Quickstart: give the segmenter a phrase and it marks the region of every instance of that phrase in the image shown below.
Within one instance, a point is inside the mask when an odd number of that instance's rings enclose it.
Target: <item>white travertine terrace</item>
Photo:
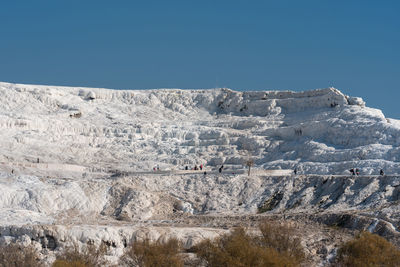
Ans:
[[[169,89],[145,90],[122,90],[45,86],[0,83],[0,244],[15,239],[28,243],[33,242],[57,250],[72,242],[105,241],[113,243],[114,262],[122,253],[125,244],[142,237],[176,236],[184,241],[187,247],[206,237],[213,237],[225,231],[204,226],[176,227],[155,227],[153,222],[173,221],[176,216],[255,214],[266,202],[270,213],[332,212],[361,210],[382,219],[396,231],[396,221],[400,213],[396,204],[399,197],[400,137],[400,121],[385,118],[380,110],[366,107],[362,99],[345,95],[337,89],[331,88],[300,92],[276,91],[239,92],[228,89],[191,90]],[[249,159],[254,162],[251,175],[247,176],[246,163]],[[350,168],[360,168],[360,177],[350,176]],[[204,164],[207,174],[189,169]],[[385,179],[378,175],[381,168],[385,171]],[[217,169],[223,164],[225,170],[220,174]],[[287,170],[295,170],[297,175],[289,174]]]

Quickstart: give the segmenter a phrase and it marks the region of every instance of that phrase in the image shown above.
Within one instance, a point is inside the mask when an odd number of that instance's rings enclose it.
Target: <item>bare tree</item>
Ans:
[[[248,176],[250,176],[251,167],[254,165],[254,160],[251,158],[250,158],[246,161],[246,165],[248,168]]]
[[[244,156],[244,162],[243,160],[244,165],[248,168],[248,176],[250,176],[251,171],[251,167],[254,166],[254,160],[253,156],[254,148],[250,145],[252,144],[247,143],[243,143],[242,146],[242,152]]]

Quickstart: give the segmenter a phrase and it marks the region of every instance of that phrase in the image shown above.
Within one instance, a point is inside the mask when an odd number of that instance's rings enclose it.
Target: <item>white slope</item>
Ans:
[[[366,107],[361,98],[350,97],[333,88],[299,92],[284,91],[238,92],[227,89],[193,90],[166,89],[152,90],[121,90],[44,86],[0,83],[0,233],[1,237],[28,235],[31,240],[42,240],[43,235],[55,238],[58,246],[67,240],[78,240],[84,243],[90,239],[99,241],[99,234],[110,233],[105,239],[119,244],[137,237],[137,230],[120,230],[128,224],[146,227],[154,222],[169,221],[192,213],[222,216],[236,214],[255,214],[260,209],[279,213],[286,212],[293,213],[327,211],[331,212],[363,210],[369,216],[383,218],[389,223],[397,220],[400,213],[395,205],[399,200],[400,134],[400,121],[385,118],[381,111]],[[263,169],[294,169],[298,169],[298,176],[286,175],[271,178]],[[198,228],[192,234],[187,230],[176,230],[190,242],[201,239]],[[254,162],[252,175],[248,176],[243,170],[250,159]],[[204,164],[207,173],[183,170]],[[349,175],[350,168],[359,168],[362,175],[358,178]],[[383,180],[378,175],[381,168],[389,175]],[[222,164],[226,167],[221,175],[217,170]],[[45,226],[52,229],[45,233],[39,226]],[[214,232],[204,232],[204,236],[214,236]],[[153,167],[159,167],[160,171],[153,172]],[[393,222],[394,229],[400,226]]]
[[[334,88],[301,92],[280,91],[252,92],[237,92],[227,89],[201,90],[118,90],[27,85],[0,83],[0,99],[2,108],[0,115],[1,162],[36,162],[38,157],[44,163],[79,165],[94,169],[149,170],[158,165],[163,169],[181,169],[186,165],[192,166],[202,164],[217,166],[221,164],[242,166],[249,157],[254,159],[257,168],[297,168],[304,173],[343,174],[353,167],[359,167],[363,174],[377,174],[382,167],[387,173],[397,173],[399,165],[400,122],[392,119],[386,119],[380,110],[366,107],[361,99],[346,96]]]

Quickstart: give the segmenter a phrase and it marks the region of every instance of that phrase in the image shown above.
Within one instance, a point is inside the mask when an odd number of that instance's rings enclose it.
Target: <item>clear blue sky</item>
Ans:
[[[262,90],[304,90],[333,86],[350,95],[363,97],[368,106],[382,109],[386,116],[400,119],[400,51],[400,1],[354,1],[308,0],[242,1],[189,1],[86,1],[82,0],[54,1],[10,1],[0,2],[0,80],[8,82],[132,89],[159,88],[202,88],[227,87],[239,90],[257,89]]]

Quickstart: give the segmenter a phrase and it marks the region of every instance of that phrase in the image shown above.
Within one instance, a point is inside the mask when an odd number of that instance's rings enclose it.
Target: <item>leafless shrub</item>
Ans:
[[[391,267],[400,266],[400,250],[381,236],[367,232],[362,232],[359,236],[354,239],[347,242],[340,247],[336,261],[334,266],[350,266],[354,267],[375,266],[384,266]]]
[[[179,254],[181,251],[181,243],[176,239],[173,238],[164,243],[160,241],[155,242],[151,242],[148,240],[138,241],[133,243],[126,253],[123,258],[124,263],[130,266],[153,267],[163,266],[164,267],[183,267],[183,259]]]
[[[21,247],[16,244],[9,245],[0,247],[0,267],[19,267],[23,266],[36,267],[41,265],[39,261],[38,256],[34,249],[30,247]]]
[[[288,228],[277,226],[272,226],[268,224],[263,224],[259,226],[262,233],[262,237],[247,234],[243,228],[236,228],[230,234],[226,234],[214,240],[206,240],[202,242],[195,247],[195,251],[199,257],[205,261],[208,266],[239,266],[284,266],[288,267],[293,266],[299,266],[304,259],[304,254],[298,240],[291,237],[286,231]]]
[[[262,245],[268,247],[276,249],[279,252],[287,255],[296,259],[299,263],[305,259],[305,255],[299,238],[294,237],[292,228],[284,224],[282,225],[274,223],[266,222],[259,225],[259,228],[262,234]]]
[[[56,260],[53,264],[53,267],[65,267],[69,266],[76,267],[92,267],[104,265],[106,264],[104,257],[107,251],[107,246],[103,243],[97,248],[93,245],[89,245],[81,251],[79,249],[77,245],[71,247],[66,249],[63,253],[57,256]]]

